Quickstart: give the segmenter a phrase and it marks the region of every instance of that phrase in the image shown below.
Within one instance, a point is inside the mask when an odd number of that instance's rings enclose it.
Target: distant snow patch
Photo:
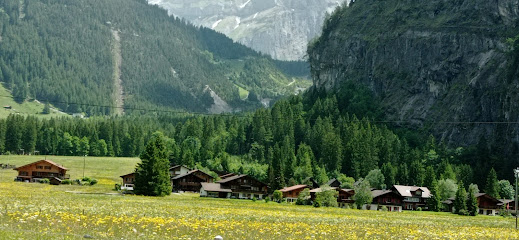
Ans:
[[[236,29],[240,26],[241,22],[241,18],[240,17],[236,17],[236,26],[233,28]]]
[[[247,6],[251,1],[252,0],[249,0],[240,6],[238,7],[241,9]]]
[[[255,15],[253,17],[254,20],[258,15],[260,13],[259,12],[255,13]]]
[[[221,19],[219,20],[214,23],[213,23],[212,27],[213,31],[219,24],[222,20]]]

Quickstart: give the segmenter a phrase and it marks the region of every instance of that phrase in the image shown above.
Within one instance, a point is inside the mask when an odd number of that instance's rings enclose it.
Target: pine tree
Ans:
[[[475,188],[471,187],[469,187],[468,194],[467,205],[467,209],[469,213],[469,215],[474,216],[476,216],[478,213],[478,203],[477,199],[475,195]]]
[[[428,201],[429,209],[432,211],[438,212],[442,210],[442,205],[439,193],[439,189],[438,184],[436,180],[434,180],[430,186],[431,190],[431,197]]]
[[[496,171],[492,168],[489,173],[487,177],[485,188],[485,193],[497,199],[499,199],[500,198],[499,193],[499,185]]]
[[[455,212],[457,214],[463,213],[463,212],[467,210],[467,195],[466,191],[462,182],[460,182],[458,186],[458,190],[456,193],[456,197],[454,202]]]
[[[163,196],[170,195],[171,191],[171,186],[169,172],[169,163],[165,144],[162,133],[157,132],[153,138],[148,143],[145,150],[140,157],[142,162],[138,164],[136,171],[135,188],[136,194],[151,196]]]

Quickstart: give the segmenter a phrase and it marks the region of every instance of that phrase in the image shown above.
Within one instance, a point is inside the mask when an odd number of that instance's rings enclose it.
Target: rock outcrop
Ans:
[[[338,92],[344,82],[351,81],[368,86],[382,102],[386,119],[408,127],[430,130],[438,137],[452,143],[467,145],[476,143],[482,135],[492,138],[501,137],[518,142],[519,138],[519,124],[502,122],[517,122],[519,118],[519,80],[517,76],[517,62],[513,61],[512,47],[506,40],[519,35],[519,0],[461,0],[455,1],[440,0],[388,1],[359,0],[342,9],[325,23],[322,36],[308,48],[315,88]],[[501,122],[493,125],[481,122]]]
[[[319,34],[326,14],[331,12],[338,6],[342,4],[345,0],[307,0],[303,1],[297,0],[147,0],[151,4],[155,4],[167,9],[170,14],[187,19],[196,25],[208,27],[223,33],[235,40],[260,52],[271,55],[274,59],[287,60],[302,60],[306,53],[307,43]]]

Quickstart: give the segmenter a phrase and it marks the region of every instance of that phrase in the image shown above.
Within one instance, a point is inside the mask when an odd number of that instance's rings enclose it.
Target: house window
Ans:
[[[20,171],[19,175],[22,176],[28,176],[28,172],[24,171]]]
[[[48,170],[52,169],[51,168],[51,166],[45,166],[44,168]]]
[[[37,169],[43,169],[43,166],[36,166]]]

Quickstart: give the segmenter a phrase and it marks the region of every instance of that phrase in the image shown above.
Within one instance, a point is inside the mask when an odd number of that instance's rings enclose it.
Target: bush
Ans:
[[[73,182],[78,185],[82,185],[82,183],[80,179],[75,179]]]
[[[320,201],[316,199],[313,203],[313,206],[317,208],[321,207],[321,202]]]
[[[42,179],[41,180],[40,178],[39,183],[46,184],[50,183],[50,180],[46,178]]]
[[[88,177],[83,177],[81,181],[88,182],[90,182],[92,180]]]
[[[268,203],[270,200],[270,199],[267,195],[267,197],[265,197],[264,201],[266,202],[264,203]]]
[[[114,187],[115,192],[116,191],[120,191],[121,189],[121,184],[116,183]]]
[[[422,209],[423,208],[419,207],[415,210],[418,211],[422,211]]]
[[[67,185],[71,185],[72,183],[72,181],[68,179],[66,179],[62,181],[61,184]]]
[[[299,198],[298,198],[295,203],[297,205],[305,205],[305,201]]]
[[[388,208],[386,206],[382,206],[380,210],[381,211],[387,212],[388,210]]]
[[[280,203],[281,203],[282,199],[283,199],[283,195],[281,191],[277,190],[275,191],[274,192],[272,196],[273,200],[274,201]]]
[[[461,210],[460,210],[458,214],[464,216],[468,216],[469,214],[469,212],[467,210],[463,209]]]
[[[95,179],[91,179],[89,183],[90,183],[91,187],[92,186],[98,183],[99,182]]]
[[[257,200],[256,197],[253,197],[252,200],[254,202],[258,201]]]

